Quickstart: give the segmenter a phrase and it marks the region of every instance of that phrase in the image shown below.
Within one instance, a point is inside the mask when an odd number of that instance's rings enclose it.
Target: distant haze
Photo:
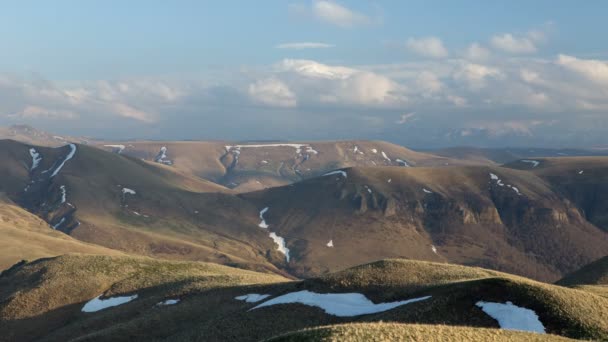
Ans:
[[[608,4],[601,2],[510,1],[505,3],[470,1],[456,3],[428,1],[389,2],[308,0],[251,2],[245,1],[199,2],[181,0],[169,2],[129,1],[80,2],[61,0],[45,3],[12,2],[0,11],[0,30],[8,33],[0,45],[0,126],[22,123],[60,134],[110,139],[297,140],[379,139],[417,148],[463,145],[494,147],[505,146],[574,147],[608,146],[608,44],[605,38],[605,15]]]

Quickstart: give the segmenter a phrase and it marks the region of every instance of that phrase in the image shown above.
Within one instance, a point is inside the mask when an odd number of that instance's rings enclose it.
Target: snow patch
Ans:
[[[33,170],[37,168],[42,158],[38,152],[34,148],[30,148],[29,151],[30,155],[32,158],[32,164],[30,170]]]
[[[375,155],[377,153],[377,149],[371,149],[371,150]]]
[[[99,298],[103,295],[100,295],[86,303],[81,310],[83,312],[96,312],[107,308],[121,305],[129,302],[136,299],[138,296],[137,294],[130,296],[122,296],[103,299]]]
[[[62,217],[60,221],[56,224],[51,227],[55,230],[61,226],[65,221],[65,217]]]
[[[488,315],[497,320],[502,329],[513,330],[527,331],[539,333],[545,333],[545,329],[543,325],[540,321],[538,315],[532,310],[514,305],[512,302],[508,301],[505,304],[493,302],[478,301],[475,305],[482,309]]]
[[[396,162],[402,166],[406,167],[410,167],[410,165],[404,160],[400,159],[396,159]]]
[[[235,297],[236,300],[239,300],[244,301],[249,303],[253,303],[258,302],[271,296],[270,294],[248,294],[244,295]]]
[[[155,162],[167,165],[173,165],[173,161],[169,160],[167,156],[167,148],[166,146],[162,146],[159,152],[155,158]]]
[[[311,146],[306,146],[306,152],[308,153],[312,153],[316,155],[318,154],[318,151],[314,150]]]
[[[421,189],[424,190],[422,191],[428,194],[432,194],[433,192],[425,188]]]
[[[276,233],[272,232],[269,235],[272,240],[274,241],[277,246],[277,250],[285,255],[286,260],[289,264],[290,258],[290,250],[286,247],[285,240],[284,238],[279,236]]]
[[[331,248],[334,247],[333,240],[330,240],[326,245],[326,246]]]
[[[122,152],[126,147],[125,145],[104,145],[104,147],[109,147],[113,149],[113,153],[114,152],[118,154],[121,154]]]
[[[305,305],[318,307],[324,310],[328,314],[343,317],[350,317],[387,311],[396,307],[412,303],[429,299],[431,296],[420,297],[402,301],[391,302],[375,304],[362,294],[358,293],[321,294],[304,290],[286,294],[269,300],[251,309],[252,310],[274,305],[281,304],[300,303]]]
[[[491,179],[496,181],[497,185],[502,186],[500,187],[504,186],[504,184],[496,174],[492,173],[490,173],[490,175]]]
[[[383,157],[384,158],[389,162],[391,162],[391,160],[386,154],[383,150],[381,153]]]
[[[136,191],[133,190],[128,188],[122,188],[122,191],[123,195],[129,194],[134,195],[136,195]]]
[[[61,195],[61,204],[65,203],[67,199],[67,196],[66,189],[65,185],[61,185],[60,187]]]
[[[431,245],[432,252],[436,254],[437,254],[437,250],[435,246],[433,245]]]
[[[584,172],[584,170],[581,170],[577,173],[580,175],[582,175]]]
[[[284,238],[279,236],[275,232],[270,232],[269,237],[274,241],[277,246],[277,250],[285,255],[287,263],[290,261],[290,256],[289,254],[290,250],[286,246]],[[270,227],[266,222],[264,218],[264,214],[269,210],[269,207],[266,207],[260,211],[259,216],[261,220],[258,226],[261,228],[266,229]]]
[[[506,185],[502,182],[502,181],[496,174],[490,173],[490,175],[491,179],[496,181],[496,184],[502,187]],[[516,187],[512,185],[508,184],[506,184],[507,187],[512,189],[520,196],[522,195],[519,189]]]
[[[55,177],[60,171],[65,164],[65,163],[71,159],[72,159],[76,152],[76,148],[77,149],[75,144],[69,144],[70,150],[70,151],[66,157],[63,160],[56,168],[51,175],[50,178]]]
[[[391,183],[392,179],[388,179],[387,182],[390,183]]]
[[[347,173],[345,171],[341,170],[335,170],[337,171],[332,171],[324,174],[321,176],[328,176],[337,174],[341,174],[344,178],[347,178]]]
[[[531,160],[523,159],[525,160],[521,160],[521,162],[526,163],[532,164],[532,166],[533,168],[538,166],[540,163],[539,161],[535,160]]]
[[[261,221],[258,226],[261,228],[267,229],[269,226],[266,222],[263,216],[269,209],[269,207],[265,207],[259,212],[259,216],[261,220]]]
[[[180,299],[168,299],[166,300],[165,300],[156,304],[156,306],[166,306],[175,305],[179,303],[180,301]]]

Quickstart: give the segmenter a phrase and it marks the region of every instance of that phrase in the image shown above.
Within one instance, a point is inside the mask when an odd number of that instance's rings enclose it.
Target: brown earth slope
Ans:
[[[167,165],[192,175],[218,183],[241,192],[249,191],[287,184],[317,176],[334,169],[355,166],[446,166],[472,163],[468,161],[447,158],[425,153],[416,152],[400,146],[380,141],[278,142],[211,142],[197,141],[169,142],[138,141],[134,142],[99,142],[97,146],[103,149]]]
[[[257,227],[255,206],[230,194],[230,190],[213,183],[181,173],[173,169],[126,156],[109,153],[92,147],[77,145],[54,148],[34,147],[42,159],[35,168],[31,170],[30,146],[11,141],[1,141],[0,155],[5,161],[0,167],[0,188],[9,198],[43,219],[56,229],[80,240],[131,253],[154,256],[171,259],[211,261],[251,268],[279,271],[270,261],[275,260],[281,265],[281,256],[275,251],[273,241]]]
[[[387,257],[399,257],[437,261],[445,261],[491,268],[543,280],[553,281],[587,263],[608,253],[608,235],[586,220],[577,207],[554,190],[552,185],[530,172],[496,167],[424,168],[376,167],[344,169],[344,174],[336,173],[287,186],[240,195],[245,199],[257,204],[258,209],[268,208],[264,215],[269,230],[284,238],[290,251],[289,270],[298,276],[312,276]]]

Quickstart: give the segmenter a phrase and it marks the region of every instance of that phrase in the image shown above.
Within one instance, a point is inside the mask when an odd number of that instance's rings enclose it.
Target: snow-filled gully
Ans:
[[[285,260],[289,263],[290,259],[289,248],[286,247],[285,239],[279,236],[274,232],[269,232],[269,236],[274,242],[277,246],[278,251],[285,255]],[[259,228],[268,229],[269,227],[265,220],[264,215],[269,209],[269,207],[265,207],[259,212],[259,216],[262,221],[258,224]]]

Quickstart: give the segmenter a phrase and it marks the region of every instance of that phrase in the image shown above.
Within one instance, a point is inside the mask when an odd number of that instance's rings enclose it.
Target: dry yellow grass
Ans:
[[[441,325],[402,324],[398,323],[358,323],[350,324],[335,325],[304,330],[269,339],[268,341],[279,342],[319,341],[330,342],[377,342],[400,341],[448,342],[465,341],[496,341],[533,342],[556,341],[575,341],[565,337],[496,329],[460,327]]]
[[[54,230],[45,222],[34,215],[17,206],[0,194],[0,237],[0,270],[6,269],[20,260],[34,260],[39,258],[55,256],[68,253],[100,254],[109,255],[120,255],[124,253],[110,249],[76,240],[63,233]]]
[[[563,341],[575,341],[559,336],[494,329],[450,326],[440,325],[426,325],[391,323],[358,323],[352,324],[334,325],[303,330],[272,338],[266,341],[279,342],[295,342],[312,341],[335,342],[378,342],[401,341],[448,342],[463,341],[528,342]]]

